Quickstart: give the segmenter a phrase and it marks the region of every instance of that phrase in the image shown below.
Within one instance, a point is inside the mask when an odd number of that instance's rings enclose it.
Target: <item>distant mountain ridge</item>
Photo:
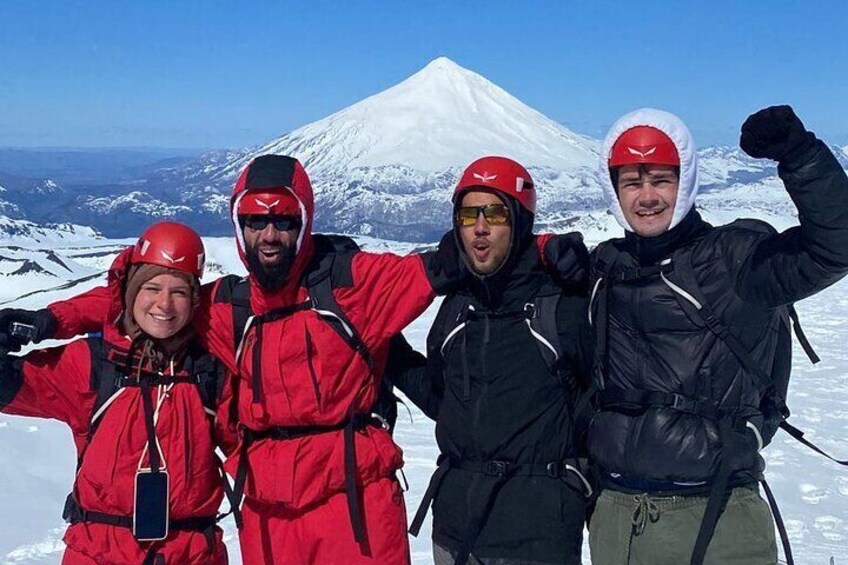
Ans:
[[[182,156],[110,172],[112,181],[80,184],[41,177],[0,175],[0,214],[36,222],[66,222],[91,226],[108,237],[132,237],[153,221],[171,217],[188,223],[207,235],[229,235],[233,231],[227,214],[231,188],[239,172],[255,156],[268,153],[298,156],[311,176],[316,195],[316,226],[317,230],[367,235],[387,239],[418,242],[434,241],[449,225],[450,196],[462,168],[476,158],[490,154],[510,156],[527,166],[539,187],[539,225],[558,230],[580,227],[612,233],[619,230],[606,212],[598,177],[599,141],[574,132],[534,110],[483,77],[442,56],[398,84],[339,111],[253,148],[213,151],[192,159]],[[700,151],[704,205],[724,213],[727,207],[769,211],[777,199],[784,204],[789,202],[782,190],[739,191],[740,186],[771,186],[777,171],[771,162],[751,159],[735,147],[709,147]],[[848,166],[848,148],[834,148],[844,165]],[[720,195],[729,188],[735,196],[724,203]]]

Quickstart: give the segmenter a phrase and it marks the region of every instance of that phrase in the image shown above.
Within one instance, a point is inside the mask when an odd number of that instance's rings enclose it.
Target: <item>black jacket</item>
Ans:
[[[820,141],[794,163],[781,163],[778,171],[799,211],[800,225],[778,234],[766,224],[748,219],[716,228],[704,222],[694,210],[675,228],[656,238],[643,238],[628,232],[625,238],[606,242],[593,252],[590,279],[594,292],[591,308],[600,342],[594,375],[602,389],[599,408],[592,421],[588,434],[589,451],[605,476],[622,485],[641,483],[709,482],[716,472],[721,445],[716,420],[686,406],[606,407],[602,399],[606,396],[637,391],[668,393],[736,415],[738,440],[748,447],[733,457],[732,468],[735,475],[755,478],[762,469],[755,432],[748,421],[762,433],[763,417],[760,404],[768,392],[721,339],[689,310],[685,299],[671,285],[681,286],[673,267],[663,276],[655,272],[621,281],[672,256],[674,263],[688,262],[707,303],[765,372],[769,371],[778,348],[779,324],[785,323],[779,307],[810,296],[839,280],[848,272],[848,178],[826,146]]]
[[[436,434],[442,460],[451,463],[433,502],[433,538],[440,545],[460,550],[478,521],[479,535],[473,537],[472,553],[478,557],[531,560],[535,562],[579,563],[586,506],[583,492],[560,478],[510,473],[515,469],[543,468],[546,464],[575,458],[581,453],[581,435],[573,421],[573,410],[581,391],[586,388],[591,343],[586,318],[586,250],[576,238],[574,260],[582,263],[568,291],[554,282],[542,265],[535,239],[531,235],[516,245],[507,265],[494,277],[475,279],[466,289],[445,298],[428,337],[426,364],[407,349],[394,346],[386,371],[397,387],[436,422]],[[546,363],[537,340],[528,329],[526,305],[543,294],[559,297],[556,303],[557,329],[563,352],[553,371]],[[499,477],[480,471],[487,462],[506,461],[506,476]]]

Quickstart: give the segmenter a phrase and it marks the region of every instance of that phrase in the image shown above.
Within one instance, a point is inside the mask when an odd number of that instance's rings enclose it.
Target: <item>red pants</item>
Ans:
[[[406,527],[406,511],[400,486],[394,478],[384,478],[365,487],[361,494],[367,542],[361,545],[355,541],[349,514],[347,499],[344,493],[336,494],[317,507],[296,511],[246,498],[243,505],[244,525],[239,535],[244,564],[329,565],[405,565],[411,562]]]

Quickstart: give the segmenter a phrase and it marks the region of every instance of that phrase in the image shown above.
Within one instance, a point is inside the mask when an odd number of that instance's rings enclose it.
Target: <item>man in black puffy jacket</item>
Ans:
[[[454,228],[471,276],[466,288],[446,296],[428,336],[426,363],[394,346],[387,367],[393,383],[436,422],[436,437],[441,453],[438,466],[410,531],[416,534],[431,501],[433,505],[434,560],[436,564],[579,564],[589,485],[577,460],[583,450],[574,411],[587,382],[590,340],[585,312],[588,253],[578,234],[563,235],[565,253],[557,259],[562,276],[557,281],[544,269],[539,252],[544,242],[532,234],[536,197],[533,182],[525,167],[504,157],[484,157],[468,166],[454,193]]]
[[[727,565],[778,562],[773,519],[757,488],[765,466],[758,452],[772,437],[781,418],[788,368],[789,306],[840,280],[848,271],[848,178],[828,148],[805,128],[789,106],[767,108],[749,117],[742,127],[741,148],[752,157],[777,160],[779,175],[799,211],[800,225],[779,233],[763,222],[743,219],[717,228],[703,221],[693,206],[698,188],[698,164],[691,133],[676,116],[656,110],[640,109],[616,121],[603,145],[602,172],[611,212],[626,230],[625,237],[600,244],[590,259],[590,317],[596,336],[594,380],[596,411],[588,431],[588,446],[604,487],[590,524],[590,546],[594,565],[707,563]]]

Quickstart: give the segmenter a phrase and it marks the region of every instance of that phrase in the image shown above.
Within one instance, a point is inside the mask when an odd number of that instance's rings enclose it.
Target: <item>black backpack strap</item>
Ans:
[[[87,442],[91,441],[99,425],[103,414],[113,399],[122,389],[121,383],[123,374],[119,370],[117,365],[108,359],[108,347],[101,337],[94,337],[87,340],[91,358],[91,365],[90,386],[92,391],[96,391],[96,397],[90,416]],[[77,463],[80,464],[84,455],[84,449]]]
[[[338,305],[333,290],[340,288],[349,287],[353,285],[351,265],[353,258],[358,251],[358,247],[350,248],[351,244],[356,245],[350,238],[339,236],[325,236],[317,241],[313,267],[306,276],[305,284],[309,294],[312,308],[328,323],[345,342],[361,356],[373,373],[375,366],[374,359],[355,327]],[[328,250],[327,245],[333,245]]]
[[[772,490],[764,477],[759,480],[764,490],[778,530],[784,552],[785,561],[786,565],[794,565],[794,559],[784,522]]]
[[[801,326],[797,312],[793,304],[787,306],[788,313],[792,322],[792,327],[798,341],[805,353],[808,357],[812,364],[816,364],[820,362],[820,358],[815,351],[805,334]]]
[[[558,361],[563,357],[563,349],[560,339],[557,324],[557,311],[562,292],[548,295],[537,296],[533,302],[525,304],[524,309],[528,328],[539,348],[541,354],[547,365],[550,372],[558,376]]]
[[[200,397],[204,407],[211,416],[215,415],[222,392],[226,375],[224,367],[215,357],[192,344],[189,350],[183,367],[197,386]]]
[[[432,502],[437,494],[443,480],[451,466],[451,460],[447,457],[441,455],[437,463],[437,468],[431,477],[427,488],[408,530],[410,534],[416,537],[419,533]]]
[[[240,356],[243,340],[247,329],[248,323],[253,315],[250,303],[250,287],[249,280],[245,277],[240,277],[236,275],[228,275],[221,278],[216,291],[215,302],[229,303],[232,307],[233,339],[233,349],[236,353],[237,360]]]
[[[848,466],[848,460],[840,460],[835,458],[827,453],[821,448],[809,440],[804,437],[805,432],[791,425],[785,419],[780,422],[779,427],[785,431],[791,436],[805,446],[819,454],[843,466]]]
[[[771,378],[753,358],[744,346],[721,319],[712,311],[692,269],[691,260],[691,253],[685,248],[674,253],[672,257],[663,261],[659,265],[662,269],[659,274],[662,279],[671,290],[683,310],[689,314],[693,319],[698,321],[727,346],[745,368],[749,372],[757,378],[763,390],[767,390],[773,386]]]

